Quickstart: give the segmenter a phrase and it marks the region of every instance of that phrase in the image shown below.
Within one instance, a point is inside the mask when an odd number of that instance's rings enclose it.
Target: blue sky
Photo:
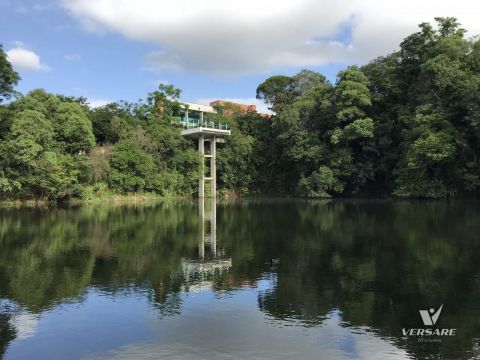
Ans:
[[[422,21],[429,21],[435,16],[454,15],[460,18],[465,27],[475,33],[480,29],[473,15],[479,6],[461,0],[452,5],[447,2],[429,0],[419,5],[412,1],[392,2],[387,6],[380,0],[361,2],[353,0],[328,1],[324,0],[255,0],[232,1],[212,0],[178,0],[174,2],[147,0],[63,0],[29,1],[0,0],[0,42],[22,78],[17,89],[24,93],[39,86],[51,92],[88,97],[94,104],[120,100],[136,101],[155,89],[160,82],[167,82],[181,88],[183,100],[205,102],[211,99],[236,99],[240,101],[254,102],[256,86],[269,76],[277,74],[294,74],[304,67],[318,71],[334,82],[337,72],[349,64],[356,63],[361,64],[372,58],[395,50],[402,38],[416,29],[416,25]],[[415,4],[415,12],[410,11]]]

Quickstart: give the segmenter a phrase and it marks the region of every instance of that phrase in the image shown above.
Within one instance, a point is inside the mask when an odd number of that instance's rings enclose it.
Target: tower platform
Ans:
[[[211,197],[216,197],[216,143],[225,143],[225,136],[230,136],[231,134],[228,124],[218,123],[208,120],[208,116],[204,117],[204,113],[209,113],[216,114],[216,110],[209,106],[187,103],[182,103],[184,109],[175,123],[182,127],[181,134],[186,137],[198,140],[198,150],[202,157],[201,171],[199,181],[199,198],[205,198],[205,182],[209,180],[211,187]],[[210,167],[210,174],[206,176],[205,171],[205,160],[209,161]],[[205,143],[210,143],[206,150]]]
[[[204,138],[207,138],[215,136],[219,138],[223,137],[224,136],[230,136],[232,131],[225,129],[212,128],[208,127],[198,126],[199,127],[195,127],[182,130],[181,134],[186,137],[195,138],[199,138],[200,136],[204,136]]]

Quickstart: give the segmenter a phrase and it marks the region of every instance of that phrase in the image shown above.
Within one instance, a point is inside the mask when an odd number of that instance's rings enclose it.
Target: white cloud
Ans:
[[[43,71],[47,71],[51,69],[48,66],[42,63],[41,63],[39,55],[32,51],[24,48],[22,43],[17,42],[17,46],[7,51],[6,52],[9,62],[14,66],[24,70]]]
[[[159,50],[146,55],[145,61],[150,68],[160,70],[168,69],[233,74],[258,72],[293,67],[322,65],[333,62],[363,62],[396,49],[402,38],[417,29],[417,24],[426,21],[433,21],[434,16],[456,16],[472,34],[480,32],[480,23],[477,19],[480,8],[480,3],[469,0],[410,0],[398,1],[372,0],[367,1],[357,0],[250,0],[236,1],[214,0],[178,0],[169,2],[149,0],[62,0],[63,5],[90,30],[95,31],[120,33],[130,39],[150,42],[159,46]],[[351,37],[339,38],[335,36],[345,27],[351,28]]]
[[[79,61],[81,60],[81,56],[78,54],[66,54],[65,56],[64,54],[64,59],[68,61]]]
[[[255,105],[257,110],[257,112],[271,114],[273,112],[268,109],[268,105],[266,104],[261,100],[254,98],[202,98],[197,100],[194,102],[198,104],[209,105],[211,101],[212,102],[216,100],[225,100],[225,101],[237,103],[247,105]]]
[[[23,312],[16,315],[11,318],[10,321],[12,325],[16,331],[16,339],[21,340],[34,336],[36,332],[38,325],[38,318],[30,313]]]
[[[94,108],[101,107],[110,103],[114,102],[114,101],[102,99],[90,99],[88,100],[90,108]]]

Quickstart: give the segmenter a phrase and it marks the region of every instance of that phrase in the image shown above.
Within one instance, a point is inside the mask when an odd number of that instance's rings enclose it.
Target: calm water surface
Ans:
[[[0,359],[329,359],[480,359],[480,204],[473,202],[436,203],[355,201],[347,202],[314,202],[286,200],[199,203],[194,201],[174,202],[137,206],[87,206],[54,210],[0,209]],[[417,336],[403,336],[402,329],[426,328],[419,314],[420,309],[438,308],[444,305],[435,328],[456,328],[456,336],[427,338],[436,342],[421,342]]]

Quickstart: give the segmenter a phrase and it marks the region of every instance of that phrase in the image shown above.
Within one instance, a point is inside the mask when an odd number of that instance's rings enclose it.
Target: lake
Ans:
[[[267,200],[211,201],[171,201],[139,205],[91,205],[50,209],[0,209],[0,359],[183,359],[480,359],[480,202],[315,201],[271,199]],[[426,329],[453,329],[453,335],[429,336],[421,333]]]

